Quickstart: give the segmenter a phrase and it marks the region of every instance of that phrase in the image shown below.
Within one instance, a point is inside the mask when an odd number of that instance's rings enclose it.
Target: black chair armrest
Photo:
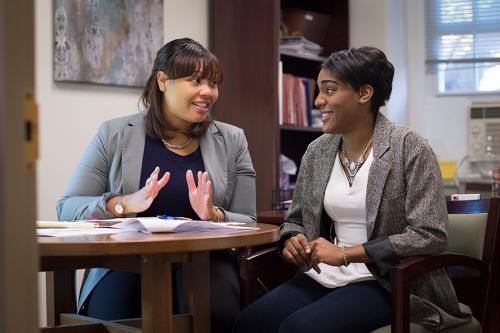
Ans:
[[[445,253],[437,256],[413,257],[405,259],[391,269],[391,282],[393,322],[392,321],[391,332],[406,333],[410,333],[409,311],[410,283],[421,275],[443,268],[455,266],[461,266],[473,269],[483,273],[484,279],[487,279],[488,267],[485,263],[477,259],[459,254],[453,253]]]

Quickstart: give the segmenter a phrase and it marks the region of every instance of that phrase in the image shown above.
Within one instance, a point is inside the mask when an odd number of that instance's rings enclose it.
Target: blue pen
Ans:
[[[190,218],[174,216],[164,215],[158,215],[157,218],[167,220],[191,220]]]

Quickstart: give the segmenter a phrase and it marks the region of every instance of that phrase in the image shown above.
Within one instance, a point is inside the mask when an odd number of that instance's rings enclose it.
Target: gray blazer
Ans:
[[[373,161],[369,171],[366,199],[367,242],[362,245],[373,262],[366,265],[380,284],[390,291],[390,268],[404,257],[439,254],[447,249],[447,233],[448,221],[445,197],[441,176],[436,157],[427,142],[410,129],[393,124],[382,114],[378,112],[373,137]],[[320,226],[323,214],[323,200],[340,142],[340,136],[325,134],[311,143],[303,157],[291,207],[288,211],[281,231],[282,239],[301,232],[310,240],[320,237]],[[410,304],[412,321],[436,330],[463,324],[471,319],[470,309],[458,302],[451,281],[443,269],[424,276],[412,284]]]
[[[56,207],[59,220],[102,219],[114,217],[106,208],[106,203],[109,198],[121,194],[128,194],[139,190],[139,185],[146,134],[144,118],[146,111],[132,115],[107,121],[102,124],[86,150]],[[249,222],[256,221],[256,211],[255,172],[251,160],[243,130],[234,126],[219,122],[213,122],[200,140],[200,147],[205,167],[213,184],[213,204],[223,209],[227,220]],[[105,269],[90,269],[81,291],[78,310],[93,289],[109,270]]]

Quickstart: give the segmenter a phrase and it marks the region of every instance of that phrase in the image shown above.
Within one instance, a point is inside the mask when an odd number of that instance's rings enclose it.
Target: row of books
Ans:
[[[319,114],[318,110],[313,109],[315,86],[316,82],[312,79],[294,76],[290,74],[283,73],[281,81],[281,104],[279,118],[280,125],[291,125],[304,127],[321,126],[320,114]]]

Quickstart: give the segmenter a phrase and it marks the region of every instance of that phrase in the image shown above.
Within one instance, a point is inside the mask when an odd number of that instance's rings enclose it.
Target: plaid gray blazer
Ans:
[[[392,123],[382,114],[378,112],[373,137],[373,153],[374,159],[369,172],[366,198],[367,242],[363,244],[365,251],[373,261],[366,266],[381,285],[390,290],[390,268],[404,257],[439,254],[447,248],[447,232],[448,222],[445,198],[441,175],[435,155],[426,141],[410,129]],[[325,134],[310,144],[303,157],[296,185],[292,204],[287,213],[281,231],[282,238],[301,232],[310,240],[320,237],[320,227],[323,211],[323,198],[340,142],[340,136]],[[459,303],[450,280],[445,270],[439,270],[422,277],[412,285],[410,302],[411,320],[432,329],[437,330],[462,324],[470,320],[471,314],[469,307]]]

